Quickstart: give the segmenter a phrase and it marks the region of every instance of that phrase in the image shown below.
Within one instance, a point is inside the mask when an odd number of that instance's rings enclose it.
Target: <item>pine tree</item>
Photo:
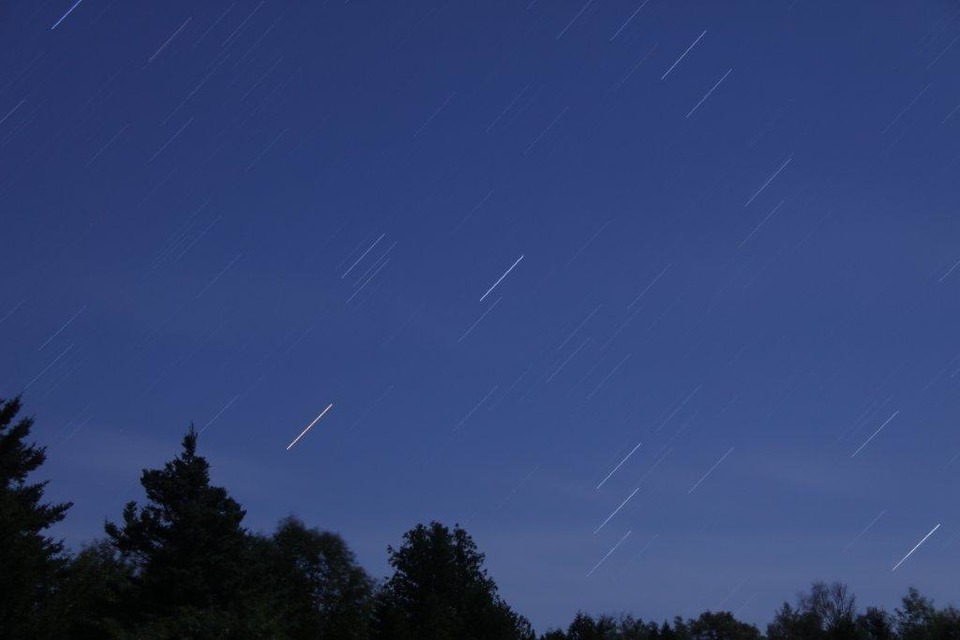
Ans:
[[[148,503],[140,509],[133,500],[124,507],[122,525],[107,522],[104,529],[115,547],[134,567],[132,598],[127,604],[128,624],[147,637],[214,638],[247,637],[265,632],[251,630],[248,625],[261,623],[251,619],[263,610],[258,608],[249,573],[245,569],[251,538],[240,525],[246,513],[224,488],[211,486],[208,461],[196,454],[197,435],[192,426],[182,442],[183,452],[160,470],[144,470],[141,479]]]
[[[0,638],[41,637],[44,633],[41,622],[43,611],[54,591],[57,577],[65,564],[62,542],[43,535],[43,531],[64,518],[72,503],[42,504],[46,482],[27,484],[27,477],[46,461],[45,447],[25,443],[33,424],[33,418],[21,418],[18,422],[14,421],[21,408],[20,396],[8,401],[0,400]]]

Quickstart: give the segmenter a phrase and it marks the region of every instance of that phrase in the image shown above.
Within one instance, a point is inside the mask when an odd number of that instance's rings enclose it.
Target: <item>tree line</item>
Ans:
[[[21,397],[0,402],[0,639],[126,639],[533,640],[960,640],[960,611],[952,607],[941,609],[911,588],[893,615],[873,606],[859,613],[854,597],[843,584],[816,583],[792,605],[784,603],[762,634],[757,627],[737,620],[731,612],[705,612],[695,619],[654,622],[623,616],[577,614],[568,627],[536,635],[529,621],[506,604],[483,565],[485,559],[468,533],[457,524],[452,529],[436,521],[406,531],[398,548],[386,547],[392,575],[378,581],[367,574],[340,535],[310,527],[292,515],[280,521],[272,534],[252,533],[242,526],[246,511],[222,487],[211,486],[207,461],[197,453],[197,435],[192,426],[184,436],[179,454],[159,469],[143,470],[140,480],[146,501],[126,503],[118,520],[104,523],[104,536],[73,554],[45,531],[65,518],[72,503],[44,503],[45,483],[27,479],[46,461],[45,448],[29,441],[33,418],[20,417]]]

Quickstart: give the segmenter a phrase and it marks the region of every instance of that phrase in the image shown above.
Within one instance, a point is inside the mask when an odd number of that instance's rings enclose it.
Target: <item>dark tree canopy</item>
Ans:
[[[292,516],[282,520],[270,541],[276,554],[276,575],[279,579],[278,595],[288,613],[285,617],[285,628],[291,637],[325,638],[331,640],[358,640],[369,637],[369,617],[372,604],[373,582],[357,563],[353,553],[339,535],[306,527],[302,521]]]
[[[566,635],[567,640],[606,640],[614,637],[618,630],[616,621],[610,616],[606,615],[602,615],[595,619],[591,616],[583,612],[578,612],[569,626]]]
[[[797,598],[798,604],[796,610],[785,602],[767,628],[767,640],[844,640],[850,638],[857,638],[858,628],[862,623],[858,622],[855,599],[846,585],[836,582],[829,585],[820,581],[813,583],[808,593],[800,593]]]
[[[182,441],[182,453],[159,470],[144,470],[141,479],[148,503],[140,509],[133,500],[124,507],[122,524],[106,523],[105,532],[118,551],[133,563],[134,601],[130,606],[137,612],[132,623],[156,630],[158,636],[182,634],[187,637],[201,637],[212,629],[223,630],[225,638],[235,635],[252,613],[245,605],[253,603],[245,565],[249,536],[241,526],[245,511],[220,487],[210,486],[208,461],[196,454],[197,435],[192,426]]]
[[[120,523],[105,522],[106,537],[73,554],[64,553],[62,543],[43,534],[46,529],[63,519],[71,504],[44,504],[44,482],[28,484],[28,477],[46,460],[44,448],[26,443],[32,424],[31,418],[16,420],[21,401],[17,398],[0,405],[0,638],[103,640],[255,640],[536,640],[530,623],[506,604],[484,566],[485,558],[467,532],[455,524],[453,530],[437,522],[420,524],[404,534],[400,548],[387,547],[392,575],[379,585],[367,575],[344,540],[337,534],[310,527],[292,515],[282,520],[272,534],[251,534],[241,526],[246,512],[222,487],[211,486],[208,462],[197,454],[197,435],[192,426],[182,441],[182,452],[160,469],[144,470],[140,478],[147,501],[125,505]],[[843,583],[814,582],[808,591],[799,593],[794,607],[784,602],[768,626],[765,640],[960,640],[960,609],[938,607],[911,587],[894,616],[871,606],[859,614],[854,596]],[[646,623],[627,614],[594,616],[579,611],[566,629],[547,630],[539,640],[762,640],[757,627],[738,621],[732,613],[706,611],[695,618]]]
[[[858,616],[857,621],[857,629],[858,637],[864,640],[894,640],[896,636],[894,628],[894,618],[881,609],[873,607],[867,607],[866,611]]]
[[[689,639],[694,640],[759,640],[762,636],[756,627],[736,620],[731,612],[712,612],[708,611],[703,613],[695,620],[689,621]]]
[[[896,609],[896,625],[900,640],[955,640],[960,639],[960,611],[951,606],[941,610],[937,609],[931,599],[921,595],[915,588],[911,587],[902,600],[902,608]]]
[[[42,610],[49,600],[65,562],[62,543],[42,534],[46,529],[63,519],[73,503],[43,504],[43,495],[47,482],[28,483],[28,476],[39,468],[46,460],[45,448],[26,442],[33,424],[33,418],[16,419],[21,407],[20,397],[5,401],[0,398],[0,637],[37,637],[43,633],[38,626]]]
[[[394,572],[381,589],[377,605],[377,629],[379,637],[399,640],[428,638],[438,640],[489,640],[530,638],[534,635],[528,621],[512,611],[497,593],[497,587],[483,567],[484,556],[467,533],[456,524],[452,533],[446,526],[433,521],[429,526],[421,524],[404,534],[403,543],[398,550],[388,546],[389,562]]]
[[[50,614],[52,637],[76,640],[100,640],[125,637],[122,621],[122,609],[132,587],[132,565],[123,560],[112,544],[103,539],[84,548],[72,558],[64,573],[56,596],[53,601]]]

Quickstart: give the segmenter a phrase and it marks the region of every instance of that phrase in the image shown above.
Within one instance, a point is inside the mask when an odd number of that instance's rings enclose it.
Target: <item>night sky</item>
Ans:
[[[20,0],[0,6],[0,398],[22,394],[36,441],[48,447],[46,499],[76,502],[54,533],[75,549],[99,536],[127,500],[143,500],[138,474],[174,457],[192,420],[213,475],[247,510],[246,527],[266,532],[291,511],[313,526],[341,533],[373,577],[389,575],[386,548],[419,522],[461,523],[475,539],[504,598],[539,629],[568,624],[576,611],[625,612],[657,620],[722,608],[759,625],[814,580],[847,582],[861,603],[894,608],[911,584],[942,605],[959,602],[960,511],[960,6],[956,2],[875,0],[400,2]]]

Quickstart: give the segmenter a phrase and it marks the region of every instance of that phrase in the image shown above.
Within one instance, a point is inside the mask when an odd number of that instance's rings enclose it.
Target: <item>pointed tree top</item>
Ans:
[[[198,433],[196,432],[194,424],[191,422],[189,429],[182,442],[185,458],[191,458],[195,456]]]

